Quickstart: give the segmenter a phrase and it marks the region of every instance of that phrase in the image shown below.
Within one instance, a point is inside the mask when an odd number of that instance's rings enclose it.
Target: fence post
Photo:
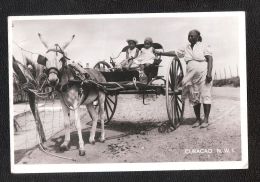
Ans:
[[[214,79],[215,80],[217,80],[217,74],[215,70]]]
[[[225,79],[224,83],[226,84],[226,69],[224,68]]]
[[[225,79],[226,81],[226,69],[224,68]]]

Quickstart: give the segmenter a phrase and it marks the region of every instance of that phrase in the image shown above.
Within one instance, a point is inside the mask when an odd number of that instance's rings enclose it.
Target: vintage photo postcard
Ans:
[[[118,14],[94,15],[14,16],[8,18],[9,50],[9,73],[11,168],[12,173],[92,172],[117,171],[197,170],[210,169],[248,169],[246,66],[245,12],[204,12],[198,13]]]

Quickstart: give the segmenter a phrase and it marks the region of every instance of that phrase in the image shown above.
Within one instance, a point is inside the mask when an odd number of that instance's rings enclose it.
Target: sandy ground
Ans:
[[[21,126],[20,131],[16,132],[14,138],[15,162],[19,164],[64,163],[101,163],[140,162],[164,162],[187,161],[236,161],[241,160],[241,139],[240,116],[240,97],[239,88],[221,87],[223,88],[213,88],[213,101],[210,119],[210,125],[208,129],[192,128],[191,125],[194,121],[194,114],[192,109],[186,102],[184,121],[178,129],[169,133],[159,133],[158,128],[162,123],[168,120],[165,103],[165,96],[160,96],[155,100],[150,98],[148,101],[149,105],[143,105],[142,100],[137,99],[135,95],[120,95],[116,112],[110,124],[106,126],[106,142],[102,143],[98,142],[94,145],[89,144],[88,141],[90,126],[85,123],[91,121],[85,107],[81,108],[81,118],[83,129],[83,138],[85,142],[86,156],[78,156],[78,140],[77,133],[72,121],[72,128],[70,150],[62,153],[59,149],[59,145],[63,142],[64,136],[62,117],[62,113],[59,107],[58,102],[47,105],[41,112],[41,116],[44,121],[44,126],[49,139],[45,144],[50,152],[57,155],[73,158],[75,161],[55,157],[48,155],[34,146],[37,142],[37,137],[32,116],[28,113],[25,115],[20,115],[17,119]],[[100,134],[99,128],[96,137],[98,138]]]

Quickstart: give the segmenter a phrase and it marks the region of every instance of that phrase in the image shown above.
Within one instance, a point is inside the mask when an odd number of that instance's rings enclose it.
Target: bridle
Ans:
[[[58,61],[62,61],[62,66],[60,70],[59,69],[55,67],[51,67],[45,70],[45,75],[48,75],[52,73],[56,74],[58,77],[60,81],[63,73],[62,69],[64,69],[66,65],[67,61],[67,60],[71,60],[65,55],[65,53],[62,49],[58,44],[55,44],[55,49],[48,49],[46,52],[46,53],[51,52],[55,52],[57,57],[59,52],[61,55],[62,53],[62,58]],[[53,92],[55,90],[59,92],[65,105],[71,110],[75,110],[79,108],[80,106],[85,100],[87,96],[87,94],[85,93],[81,95],[78,105],[74,107],[67,103],[63,93],[61,90],[60,85],[57,84],[56,86],[52,87],[53,89],[52,88]]]
[[[62,61],[62,68],[65,65],[67,60],[71,60],[65,55],[65,53],[61,48],[59,45],[60,44],[55,44],[55,49],[49,49],[45,52],[47,53],[51,52],[55,52],[57,57],[59,52],[61,55],[62,53],[62,58],[58,61]],[[48,75],[52,73],[56,74],[58,77],[59,79],[61,75],[61,74],[59,69],[55,67],[51,67],[47,69],[46,70],[46,74]]]

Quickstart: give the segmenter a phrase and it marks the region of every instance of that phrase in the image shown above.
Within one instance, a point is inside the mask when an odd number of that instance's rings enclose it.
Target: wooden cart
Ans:
[[[169,120],[175,130],[180,123],[183,117],[184,107],[184,103],[182,100],[182,91],[177,88],[183,77],[183,69],[179,59],[174,58],[168,66],[166,79],[165,77],[156,75],[147,83],[143,83],[139,81],[139,72],[135,70],[118,70],[115,66],[113,59],[114,58],[110,58],[110,63],[103,61],[99,62],[93,67],[102,73],[106,79],[107,83],[97,83],[101,85],[106,92],[105,109],[107,118],[106,119],[106,125],[111,120],[116,110],[118,97],[119,94],[149,94],[166,95],[166,107]],[[164,49],[161,45],[157,43],[153,43],[153,47],[156,49]],[[157,85],[153,83],[157,80],[162,80],[164,84]],[[136,45],[140,49],[142,48],[143,44]],[[125,47],[120,53],[126,51],[127,47]],[[157,64],[157,70],[155,69],[157,75],[159,65]]]

